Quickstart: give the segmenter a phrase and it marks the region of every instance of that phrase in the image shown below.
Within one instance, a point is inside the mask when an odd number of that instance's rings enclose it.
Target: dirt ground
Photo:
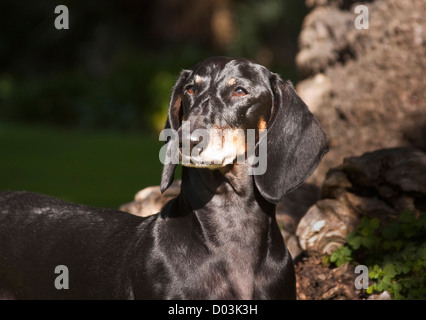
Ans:
[[[306,255],[295,263],[296,274],[297,300],[353,300],[366,299],[366,295],[362,291],[355,288],[355,279],[358,275],[354,271],[354,267],[346,263],[338,268],[333,268],[325,266],[322,256],[318,255],[306,256]]]

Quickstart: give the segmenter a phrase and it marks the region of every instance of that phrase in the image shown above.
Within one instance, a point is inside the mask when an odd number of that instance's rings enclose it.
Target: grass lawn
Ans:
[[[159,160],[158,155],[163,142],[158,141],[158,137],[141,134],[125,134],[76,131],[50,127],[20,124],[0,123],[0,191],[9,190],[24,190],[48,194],[69,201],[110,208],[118,208],[121,204],[131,201],[137,191],[147,186],[160,184],[161,172],[162,165]]]

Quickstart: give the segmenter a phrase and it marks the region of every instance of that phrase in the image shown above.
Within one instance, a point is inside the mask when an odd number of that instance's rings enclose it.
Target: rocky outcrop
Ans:
[[[154,214],[158,213],[167,202],[176,197],[177,197],[180,192],[180,185],[182,181],[178,180],[173,182],[167,190],[162,195],[161,193],[160,186],[150,186],[143,189],[136,193],[134,200],[121,206],[120,210],[144,217]]]
[[[305,253],[301,260],[296,263],[296,270],[298,299],[360,299],[387,300],[391,298],[388,292],[366,296],[363,292],[355,288],[354,283],[356,276],[353,266],[346,263],[337,268],[329,268],[323,261],[324,254],[329,254],[346,242],[346,235],[357,227],[358,223],[363,216],[374,217],[378,218],[381,223],[389,220],[407,209],[418,213],[426,211],[426,152],[409,148],[393,148],[379,150],[356,157],[346,158],[341,165],[330,170],[327,174],[321,190],[321,200],[311,207],[298,224],[296,233],[301,247]]]
[[[301,248],[307,251],[330,254],[337,248],[346,242],[346,235],[354,230],[363,216],[375,217],[384,222],[404,211],[409,210],[419,213],[426,210],[426,153],[419,150],[407,148],[392,148],[379,150],[356,157],[345,158],[343,164],[329,171],[323,184],[321,192],[321,200],[311,207],[299,222],[296,232]]]
[[[320,186],[328,170],[340,164],[344,158],[379,149],[400,146],[412,146],[426,151],[426,51],[426,2],[422,0],[405,1],[393,0],[379,0],[363,2],[357,2],[342,0],[307,0],[306,4],[313,9],[304,20],[300,37],[300,50],[295,61],[304,79],[295,88],[319,120],[329,137],[330,149],[317,170],[309,181]],[[357,15],[354,11],[358,4],[366,5],[369,13],[369,29],[356,29],[354,23]]]

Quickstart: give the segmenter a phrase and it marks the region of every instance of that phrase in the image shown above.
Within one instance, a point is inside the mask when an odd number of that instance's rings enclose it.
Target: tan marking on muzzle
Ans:
[[[203,80],[203,78],[197,75],[195,77],[195,83],[200,84]]]
[[[244,158],[246,150],[245,135],[244,131],[241,129],[219,128],[215,125],[213,129],[208,130],[210,139],[207,145],[199,155],[194,158],[191,150],[191,160],[194,164],[191,163],[183,164],[187,166],[216,168],[231,164],[240,157]],[[202,161],[205,165],[199,165]]]

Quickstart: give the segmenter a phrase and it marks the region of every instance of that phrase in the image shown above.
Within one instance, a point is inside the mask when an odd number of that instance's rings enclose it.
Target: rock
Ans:
[[[304,79],[295,88],[319,120],[329,139],[330,150],[308,182],[321,186],[327,172],[342,163],[343,159],[379,149],[401,146],[409,146],[426,151],[426,76],[426,20],[424,14],[426,10],[426,2],[422,0],[405,1],[393,0],[372,0],[365,3],[342,0],[306,0],[306,4],[312,9],[304,20],[299,40],[300,49],[295,61]],[[369,30],[359,30],[355,28],[354,21],[358,14],[354,14],[354,7],[360,4],[366,5],[369,11]]]
[[[343,165],[343,169],[350,181],[361,189],[368,190],[372,189],[382,197],[388,199],[395,197],[400,193],[411,194],[416,194],[426,196],[426,158],[425,153],[418,150],[406,148],[395,148],[367,153],[360,157],[353,157],[345,159]]]
[[[281,201],[277,204],[276,211],[276,218],[281,230],[286,245],[293,259],[297,259],[302,252],[299,242],[296,236],[296,229],[300,220],[312,205],[319,199],[320,189],[314,185],[304,184],[303,185],[289,194],[285,195]]]
[[[313,75],[325,71],[329,66],[334,64],[344,58],[344,54],[348,49],[350,43],[353,26],[353,14],[347,11],[342,11],[334,7],[321,7],[314,10],[305,18],[299,38],[299,42],[300,50],[296,57],[296,63],[302,75]]]
[[[286,234],[282,232],[285,243],[288,250],[293,260],[297,260],[303,252],[303,251],[300,246],[298,239],[294,234],[290,234],[290,233],[286,235]]]
[[[384,222],[406,210],[421,211],[425,210],[426,204],[426,153],[412,148],[391,148],[366,153],[358,157],[346,158],[342,165],[330,170],[327,174],[321,192],[321,200],[311,207],[299,222],[296,232],[300,245],[303,250],[325,254],[330,254],[337,248],[346,242],[347,233],[352,232],[358,224],[361,216],[375,217]]]
[[[341,7],[345,5],[348,1],[349,0],[306,0],[305,2],[306,6],[310,8],[320,6],[332,6]]]
[[[317,113],[321,107],[325,98],[330,94],[332,88],[331,80],[322,73],[318,73],[313,77],[306,80],[302,82],[298,85],[298,93],[309,107],[310,111],[314,113]]]
[[[367,300],[392,300],[389,292],[386,290],[379,294],[373,294],[369,296]]]
[[[299,224],[296,232],[300,245],[303,250],[312,251],[330,254],[345,243],[347,233],[352,232],[358,223],[358,216],[343,203],[337,200],[331,199],[325,199],[317,202],[306,214],[301,220]]]
[[[176,197],[180,192],[180,180],[178,180],[173,182],[171,186],[166,190],[164,194],[161,194],[160,186],[151,186],[141,190],[134,196],[134,201],[124,204],[120,208],[120,210],[134,214],[140,216],[147,216],[158,213],[165,204],[170,200]]]

